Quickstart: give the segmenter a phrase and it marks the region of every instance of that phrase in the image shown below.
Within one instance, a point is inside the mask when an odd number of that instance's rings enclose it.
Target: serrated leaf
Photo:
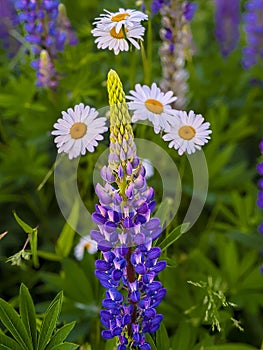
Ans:
[[[160,243],[158,243],[158,245],[163,251],[165,250],[172,244],[177,240],[184,234],[187,229],[189,225],[189,223],[185,223],[177,227],[171,232],[167,235],[165,239]]]
[[[33,301],[27,287],[23,284],[21,284],[20,291],[19,300],[19,304],[20,316],[23,323],[27,331],[29,336],[32,340],[33,345],[33,349],[35,349],[37,344],[37,340],[36,319],[36,315]]]
[[[0,334],[0,342],[1,346],[4,346],[9,349],[16,350],[21,350],[21,347],[16,341],[9,337],[3,334]]]
[[[51,350],[51,348],[57,345],[60,345],[66,338],[74,327],[76,322],[72,322],[70,323],[65,325],[58,330],[51,339],[47,346],[45,350]]]
[[[31,340],[28,335],[27,331],[23,323],[18,314],[11,305],[2,299],[0,299],[0,318],[2,323],[13,336],[15,339],[19,344],[21,348],[22,349],[26,350],[33,349]]]
[[[68,256],[71,250],[75,233],[75,230],[66,222],[58,239],[57,242],[56,248],[56,252],[59,256],[63,258]],[[79,213],[79,203],[77,200],[74,204],[74,205],[70,214],[69,221],[73,226],[76,226],[78,221]]]
[[[74,350],[78,348],[80,346],[72,343],[63,343],[65,344],[58,345],[54,347],[53,347],[49,350]]]
[[[14,210],[13,213],[13,214],[16,220],[19,225],[26,233],[31,234],[33,230],[33,228],[32,228],[27,224],[20,218],[18,216]]]
[[[51,303],[48,308],[45,314],[43,321],[41,325],[38,342],[37,349],[38,350],[44,350],[51,338],[54,331],[56,327],[57,320],[61,310],[62,297],[62,293],[59,293]]]

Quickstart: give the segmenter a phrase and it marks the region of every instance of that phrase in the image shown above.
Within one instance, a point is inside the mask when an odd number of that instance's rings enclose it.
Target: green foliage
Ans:
[[[2,299],[0,299],[0,318],[4,328],[1,330],[9,332],[12,337],[3,333],[0,333],[0,340],[1,344],[0,349],[7,350],[7,349],[14,350],[22,349],[27,350],[59,350],[57,349],[73,350],[77,349],[78,345],[64,341],[74,327],[75,323],[73,322],[64,326],[57,330],[56,329],[58,319],[61,309],[63,298],[63,294],[61,291],[50,304],[46,311],[42,316],[42,320],[40,330],[37,329],[36,314],[32,298],[26,286],[22,284],[20,288],[19,301],[19,315],[11,305]]]

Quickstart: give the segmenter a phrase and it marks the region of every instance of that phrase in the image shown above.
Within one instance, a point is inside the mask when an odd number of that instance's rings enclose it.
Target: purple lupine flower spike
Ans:
[[[7,50],[10,55],[12,55],[16,52],[19,45],[17,41],[12,37],[10,33],[13,28],[18,24],[18,18],[15,9],[14,4],[12,0],[0,0],[0,42],[3,46],[3,48]]]
[[[54,62],[59,52],[63,51],[65,44],[74,45],[78,42],[75,35],[71,28],[70,23],[67,17],[64,5],[60,4],[59,0],[43,0],[39,1],[31,0],[17,0],[15,4],[18,14],[20,22],[24,27],[26,41],[31,44],[31,50],[36,56],[36,58],[31,65],[37,70],[37,87],[48,87],[52,88],[56,87],[59,79],[59,76],[54,67],[55,66]],[[46,73],[43,75],[44,65],[48,62],[50,69],[50,73],[48,79]],[[41,52],[44,50],[46,58],[45,60],[41,59]]]
[[[143,350],[151,350],[150,345],[146,342],[145,333],[153,333],[158,329],[163,318],[156,310],[166,293],[166,290],[156,278],[161,271],[166,267],[166,262],[158,260],[161,254],[161,249],[153,246],[153,241],[160,236],[162,230],[159,219],[150,217],[155,205],[153,198],[154,194],[153,189],[148,187],[145,177],[145,170],[136,154],[136,148],[122,85],[116,72],[110,71],[108,77],[108,86],[110,105],[110,148],[109,165],[102,168],[101,174],[105,182],[105,186],[97,185],[96,190],[100,204],[95,206],[96,211],[92,215],[94,221],[98,226],[98,231],[90,231],[91,238],[98,242],[98,250],[101,250],[103,259],[97,260],[95,264],[96,268],[95,274],[103,287],[107,289],[105,297],[102,303],[104,309],[100,311],[101,322],[105,329],[101,332],[104,339],[118,338],[117,350],[124,350],[137,347]]]
[[[163,42],[159,50],[162,67],[162,79],[160,84],[162,89],[165,91],[173,91],[177,98],[173,106],[178,109],[183,109],[185,106],[187,101],[186,96],[188,89],[187,83],[188,73],[185,67],[186,60],[190,59],[193,53],[192,46],[192,37],[191,33],[190,22],[194,15],[196,8],[196,3],[187,1],[177,1],[163,2],[160,8],[160,13],[162,17],[162,28],[160,32],[160,35]]]
[[[239,21],[240,19],[239,0],[215,0],[215,35],[220,47],[220,50],[223,57],[227,57],[236,47],[238,43],[240,34],[239,33]]]
[[[263,46],[262,42],[263,30],[263,0],[250,0],[245,3],[245,13],[243,18],[245,23],[245,28],[247,40],[247,46],[243,50],[243,58],[242,62],[245,69],[247,69],[256,64],[258,60],[263,58]]]

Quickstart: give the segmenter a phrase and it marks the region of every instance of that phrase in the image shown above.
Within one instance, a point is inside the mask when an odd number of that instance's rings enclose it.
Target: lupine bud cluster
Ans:
[[[160,48],[160,55],[162,66],[162,80],[160,85],[164,91],[168,91],[172,90],[177,97],[175,104],[175,108],[182,109],[186,106],[186,95],[188,88],[187,83],[188,73],[185,67],[185,63],[192,55],[192,40],[191,31],[189,23],[193,16],[196,8],[196,4],[191,2],[183,2],[179,0],[175,0],[163,5],[160,9],[160,11],[162,18],[162,28],[160,32],[161,38],[163,42]]]
[[[223,57],[228,56],[236,47],[238,43],[239,39],[239,21],[240,17],[239,8],[239,0],[215,0],[215,35],[220,47],[220,50]]]
[[[102,331],[102,335],[106,340],[118,336],[118,350],[124,350],[138,347],[142,350],[150,350],[151,348],[145,337],[145,333],[153,333],[158,329],[163,316],[157,313],[156,308],[162,300],[166,293],[166,289],[162,287],[161,282],[156,280],[157,274],[166,267],[166,261],[157,261],[161,254],[161,249],[153,245],[154,240],[161,234],[162,229],[158,218],[152,218],[151,215],[155,207],[154,190],[148,186],[145,177],[145,169],[137,156],[129,115],[121,82],[116,72],[110,71],[108,78],[108,86],[110,106],[110,147],[109,164],[101,169],[101,176],[105,183],[104,186],[97,184],[96,190],[99,200],[96,210],[92,216],[93,220],[98,226],[98,230],[91,231],[90,236],[98,243],[98,248],[102,253],[102,259],[96,261],[96,268],[95,275],[107,290],[102,304],[104,308],[100,314],[101,322],[106,329]]]
[[[58,81],[58,75],[54,67],[54,61],[57,57],[58,53],[64,50],[65,44],[74,45],[77,43],[77,39],[71,27],[67,17],[64,5],[60,4],[59,0],[16,0],[15,5],[18,12],[19,19],[25,30],[25,39],[30,45],[32,52],[36,55],[37,59],[32,62],[32,66],[37,70],[37,85],[45,87],[53,87],[57,85]],[[45,53],[41,54],[42,50]],[[43,71],[45,72],[43,77]]]
[[[247,45],[243,51],[243,65],[245,68],[249,68],[257,63],[258,58],[263,58],[263,45],[262,41],[263,29],[263,0],[250,0],[245,3],[245,12],[244,16],[245,28],[247,39]]]

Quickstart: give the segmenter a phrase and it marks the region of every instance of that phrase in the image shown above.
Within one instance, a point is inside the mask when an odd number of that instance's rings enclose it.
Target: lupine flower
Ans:
[[[54,68],[54,61],[57,57],[58,53],[64,50],[65,44],[75,45],[78,42],[75,35],[71,28],[70,23],[67,17],[64,5],[60,4],[58,0],[43,0],[39,1],[31,0],[17,0],[15,4],[18,14],[20,22],[23,26],[25,31],[25,39],[31,46],[32,52],[36,55],[36,59],[32,63],[33,68],[38,70],[41,69],[40,58],[39,56],[42,50],[46,51],[49,57],[50,63],[52,67],[53,77],[48,80],[43,80],[43,83],[49,81],[52,85],[41,85],[41,80],[37,79],[37,86],[52,87],[57,86],[53,82],[58,80],[58,74]],[[38,77],[42,74],[38,72]]]
[[[90,254],[93,254],[97,252],[97,243],[89,237],[91,236],[89,235],[81,237],[81,238],[79,242],[75,247],[74,250],[74,254],[77,260],[82,260],[84,256],[85,251],[86,251]]]
[[[192,54],[192,39],[190,25],[190,21],[192,18],[196,7],[194,3],[180,1],[176,0],[168,3],[163,3],[160,9],[160,13],[162,17],[162,28],[160,31],[160,35],[163,42],[159,50],[159,54],[162,65],[162,79],[160,83],[161,88],[165,91],[173,91],[177,98],[174,104],[174,107],[180,109],[184,109],[186,104],[186,95],[188,88],[187,84],[188,74],[185,65],[186,60],[191,58]]]
[[[106,10],[107,14],[102,14],[92,23],[96,26],[91,32],[95,38],[96,36],[95,42],[99,49],[106,49],[113,50],[115,55],[118,55],[120,51],[129,51],[129,43],[131,43],[136,49],[140,49],[140,46],[137,40],[143,40],[145,29],[140,22],[147,19],[149,17],[142,12],[134,10],[125,10],[120,8],[118,12],[114,13],[107,11]]]
[[[159,272],[165,268],[167,262],[158,260],[161,254],[161,249],[153,246],[152,242],[161,234],[162,229],[158,218],[150,218],[155,206],[153,189],[147,186],[144,168],[137,156],[128,108],[125,101],[125,96],[117,73],[111,70],[108,75],[107,83],[109,96],[110,110],[110,147],[109,164],[101,169],[101,175],[105,182],[105,186],[97,185],[96,190],[100,202],[96,207],[96,211],[92,216],[93,220],[98,226],[98,230],[91,231],[91,236],[98,244],[98,249],[102,251],[102,259],[96,261],[96,275],[103,287],[107,289],[105,297],[102,303],[104,309],[100,311],[101,322],[105,328],[102,332],[102,336],[106,339],[118,337],[118,350],[124,350],[137,347],[142,350],[151,350],[150,346],[145,339],[145,333],[155,333],[164,317],[156,312],[156,308],[167,292],[160,282],[155,280]]]
[[[209,135],[213,132],[209,129],[210,123],[208,122],[204,122],[204,118],[199,114],[197,115],[191,110],[188,115],[185,111],[178,111],[177,118],[175,118],[174,122],[169,131],[162,137],[166,141],[170,141],[169,146],[170,148],[174,147],[178,152],[179,155],[181,155],[185,152],[189,154],[193,154],[196,150],[200,150],[203,145],[209,141],[210,137]]]
[[[18,46],[18,42],[13,39],[10,34],[11,29],[12,29],[17,25],[18,21],[13,1],[11,0],[0,0],[0,12],[1,16],[0,27],[0,43],[2,43],[3,47],[9,51],[11,55],[15,52]]]
[[[215,0],[215,36],[219,44],[221,53],[223,57],[228,56],[236,47],[238,43],[239,39],[239,0]]]
[[[249,68],[257,63],[258,58],[263,58],[263,47],[262,43],[263,27],[263,0],[250,0],[245,3],[245,8],[246,10],[244,16],[245,28],[247,39],[247,45],[243,51],[243,65],[245,68]]]
[[[54,125],[55,130],[50,133],[56,136],[54,141],[57,145],[58,153],[64,152],[68,154],[70,159],[75,158],[81,155],[85,155],[87,151],[89,152],[93,152],[99,141],[103,139],[102,133],[107,132],[107,127],[105,126],[106,118],[97,118],[98,112],[94,109],[81,103],[74,107],[74,111],[72,108],[67,109],[67,112],[63,111],[62,116]]]
[[[167,4],[168,6],[171,0],[153,0],[151,6],[151,11],[153,14],[157,14],[163,6]]]
[[[45,49],[40,52],[40,56],[39,60],[32,62],[32,66],[37,69],[37,81],[36,85],[39,87],[56,87],[57,85],[56,72],[52,62],[48,53]]]
[[[136,84],[134,90],[129,91],[131,95],[126,96],[127,100],[128,99],[132,101],[128,103],[129,109],[133,111],[132,122],[136,122],[139,120],[149,120],[153,124],[155,133],[159,133],[161,130],[168,129],[170,124],[173,120],[177,112],[176,110],[172,109],[170,104],[176,100],[177,98],[174,96],[172,91],[165,93],[161,91],[159,87],[154,83],[149,87],[145,85]]]

